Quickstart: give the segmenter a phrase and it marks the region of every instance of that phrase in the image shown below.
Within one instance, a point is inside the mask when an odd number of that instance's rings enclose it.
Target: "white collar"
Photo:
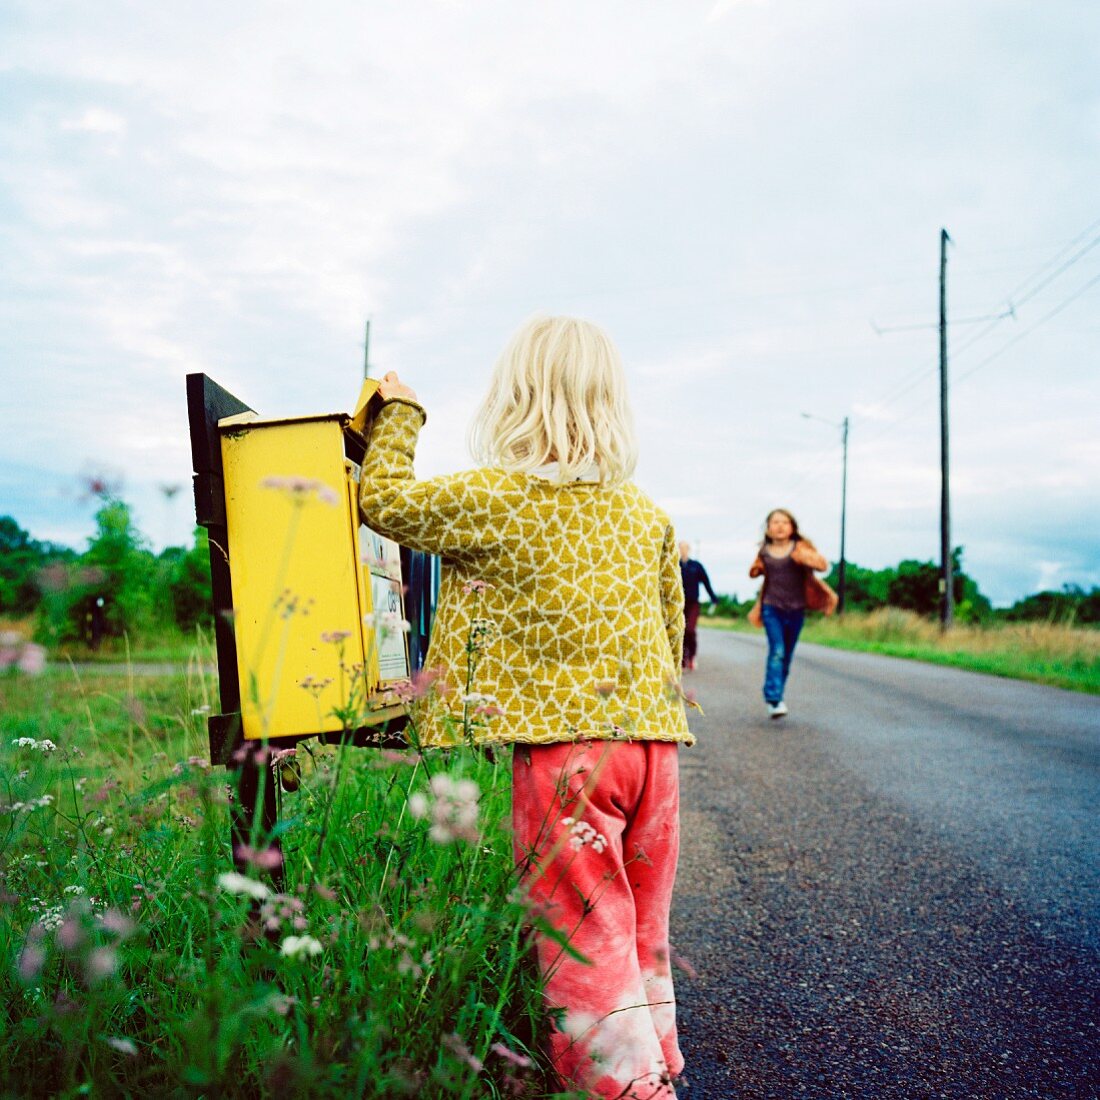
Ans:
[[[532,476],[545,480],[561,483],[559,473],[559,462],[553,461],[527,472]],[[572,479],[573,482],[600,482],[600,470],[598,464],[593,463]]]

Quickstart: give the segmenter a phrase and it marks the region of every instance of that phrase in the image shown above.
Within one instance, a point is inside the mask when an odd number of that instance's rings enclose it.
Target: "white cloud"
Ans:
[[[125,134],[127,127],[126,120],[118,114],[100,107],[88,107],[79,116],[75,116],[62,120],[61,129],[68,131],[77,131],[118,136]]]

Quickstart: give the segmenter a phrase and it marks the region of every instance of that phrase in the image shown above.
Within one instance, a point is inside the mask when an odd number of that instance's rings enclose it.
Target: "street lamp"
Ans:
[[[845,536],[846,532],[846,494],[849,420],[847,416],[840,422],[836,422],[804,412],[801,416],[807,419],[816,420],[841,429],[842,447],[842,486],[840,540],[840,555],[838,569],[838,584],[837,588],[838,602],[837,613],[843,613],[845,605],[846,569]]]

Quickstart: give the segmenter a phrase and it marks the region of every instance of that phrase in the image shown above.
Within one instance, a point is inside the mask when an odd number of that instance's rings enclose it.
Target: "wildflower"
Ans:
[[[242,844],[235,847],[235,855],[238,861],[246,863],[260,870],[272,870],[281,866],[283,862],[282,852],[275,846],[264,849],[255,849],[248,845]]]
[[[497,1042],[491,1045],[490,1050],[514,1065],[523,1068],[530,1068],[533,1064],[531,1059],[525,1056],[512,1051],[502,1043]]]
[[[328,644],[340,644],[351,636],[351,631],[343,630],[335,630],[321,633],[321,641]]]
[[[283,994],[273,994],[269,1001],[270,1008],[279,1016],[287,1016],[293,1006],[298,1000],[296,997]]]
[[[38,978],[42,971],[46,960],[46,954],[41,942],[45,934],[45,929],[42,923],[36,923],[30,929],[25,943],[19,957],[16,968],[20,980],[27,984],[32,984]]]
[[[308,935],[285,937],[281,944],[280,951],[284,956],[295,958],[306,956],[315,956],[321,954],[324,946],[316,939]]]
[[[107,1045],[119,1052],[131,1056],[136,1056],[137,1052],[137,1046],[133,1041],[127,1038],[120,1038],[115,1037],[107,1039]]]
[[[597,695],[603,698],[608,698],[616,692],[617,688],[617,684],[612,681],[603,681],[595,684],[593,689]]]
[[[13,746],[20,748],[29,748],[44,753],[54,751],[58,748],[55,743],[48,739],[39,741],[32,737],[20,737],[11,742]]]
[[[307,926],[304,916],[304,902],[299,898],[280,893],[269,896],[260,908],[260,919],[268,932],[275,933],[281,931],[284,926],[289,924],[298,931],[304,931]]]
[[[39,675],[45,670],[47,661],[46,649],[40,645],[28,643],[23,646],[22,651],[16,663],[17,669],[27,675]]]
[[[409,702],[427,697],[434,692],[442,696],[448,694],[451,689],[444,678],[445,670],[442,666],[432,666],[414,672],[411,680],[394,685],[393,690],[401,702]]]
[[[332,678],[315,679],[312,675],[307,675],[304,679],[299,682],[299,686],[304,690],[308,691],[316,697],[319,697],[324,690],[334,682]]]
[[[492,640],[495,635],[496,626],[492,619],[481,617],[476,617],[471,620],[470,629],[470,639],[469,644],[476,649]]]
[[[65,951],[72,951],[77,949],[84,938],[84,933],[80,922],[70,914],[62,922],[55,934],[56,941]]]
[[[113,976],[117,970],[118,962],[117,953],[110,947],[98,947],[90,951],[84,960],[83,965],[85,978],[88,984],[95,984]]]
[[[495,697],[484,693],[476,692],[471,692],[462,696],[461,700],[463,704],[472,707],[484,707],[497,705],[497,701]]]
[[[270,896],[271,892],[270,888],[265,884],[235,872],[225,872],[218,876],[218,884],[226,891],[235,895],[248,896],[258,900],[264,899]]]
[[[380,631],[384,637],[410,632],[411,627],[410,623],[401,617],[399,612],[391,610],[376,610],[371,614],[364,617],[364,623]]]
[[[192,716],[201,716],[209,713],[211,709],[210,704],[205,704],[199,707],[191,709]]]
[[[96,803],[101,803],[106,801],[112,791],[120,787],[120,782],[113,778],[106,781],[90,796],[92,801]]]
[[[129,937],[135,929],[134,923],[118,910],[112,908],[107,910],[98,916],[98,924],[105,931],[121,939]]]
[[[444,1035],[443,1040],[444,1045],[462,1061],[466,1063],[475,1073],[480,1074],[483,1068],[483,1063],[471,1052],[463,1039],[456,1033]]]
[[[477,784],[470,780],[454,780],[448,775],[440,773],[432,777],[430,784],[431,797],[419,792],[410,795],[408,803],[411,815],[417,819],[430,818],[432,823],[429,832],[430,838],[437,843],[444,844],[460,839],[474,844],[479,840],[478,823],[478,801],[480,793]]]
[[[466,594],[482,594],[494,587],[486,581],[478,579],[471,579],[463,584],[463,592]]]
[[[295,476],[269,476],[261,481],[261,487],[268,488],[283,492],[296,504],[301,504],[312,495],[316,495],[318,500],[331,506],[337,505],[340,497],[330,486],[319,480]]]
[[[670,957],[671,964],[680,970],[688,977],[694,979],[698,978],[698,973],[692,964],[684,957],[672,949]]]
[[[570,833],[569,844],[577,851],[590,844],[597,854],[601,854],[605,849],[608,843],[606,837],[585,821],[575,821],[571,818],[564,818],[561,824],[570,826]]]

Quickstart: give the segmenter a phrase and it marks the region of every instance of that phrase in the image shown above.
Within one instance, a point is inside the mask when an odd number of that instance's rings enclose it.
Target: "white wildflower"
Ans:
[[[284,938],[279,949],[282,955],[295,958],[320,955],[323,950],[322,944],[314,937],[307,935],[296,936],[292,935]]]
[[[233,894],[244,896],[249,896],[261,901],[271,895],[271,890],[267,885],[236,872],[225,872],[218,876],[218,884],[226,891]]]

